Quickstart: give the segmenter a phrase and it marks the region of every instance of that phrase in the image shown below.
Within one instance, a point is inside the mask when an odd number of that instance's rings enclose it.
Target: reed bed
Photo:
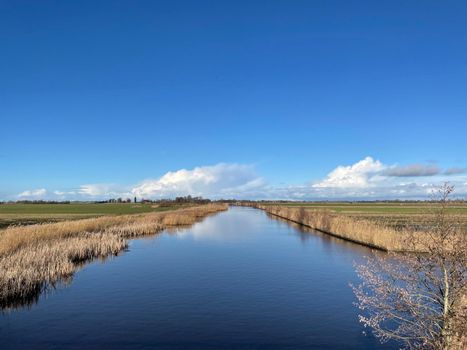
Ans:
[[[423,236],[424,232],[408,230],[403,231],[374,222],[362,219],[357,219],[341,214],[333,213],[327,210],[317,210],[300,207],[258,205],[257,208],[265,210],[269,214],[298,223],[340,238],[360,244],[387,251],[407,251],[407,247],[406,242],[416,235],[418,239]]]
[[[38,225],[11,227],[0,232],[0,307],[5,308],[27,303],[34,301],[40,293],[46,289],[70,278],[80,265],[89,260],[115,255],[127,247],[129,238],[158,233],[164,229],[183,225],[191,225],[207,215],[227,209],[227,205],[217,204],[212,204],[171,211],[145,214],[114,216]]]

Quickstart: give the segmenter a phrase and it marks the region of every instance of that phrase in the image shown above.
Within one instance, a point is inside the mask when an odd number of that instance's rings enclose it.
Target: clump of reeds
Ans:
[[[316,210],[299,207],[276,206],[260,205],[257,207],[271,214],[312,228],[353,242],[388,251],[407,251],[406,241],[415,235],[419,237],[423,236],[423,232],[416,232],[408,230],[403,231],[367,220],[357,219],[341,214],[333,213],[326,210]]]
[[[47,224],[34,225],[22,227],[12,227],[0,232],[0,307],[14,306],[34,299],[44,289],[72,276],[82,263],[92,259],[115,255],[127,246],[126,238],[129,238],[157,233],[168,227],[193,224],[201,218],[213,213],[227,209],[227,205],[211,204],[173,211],[132,215],[105,217]]]
[[[71,237],[51,242],[42,242],[24,249],[17,250],[0,258],[0,306],[5,306],[29,298],[34,294],[39,293],[49,285],[54,285],[62,279],[70,277],[77,268],[80,262],[117,253],[126,247],[126,241],[118,236],[106,233],[84,233],[79,237]]]

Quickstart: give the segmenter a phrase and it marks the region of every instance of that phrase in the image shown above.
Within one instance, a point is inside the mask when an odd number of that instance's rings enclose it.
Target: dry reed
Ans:
[[[264,210],[268,213],[312,228],[337,237],[360,244],[387,251],[407,251],[407,247],[405,243],[415,235],[419,238],[423,236],[424,232],[417,232],[410,230],[401,231],[387,226],[370,221],[361,219],[357,219],[341,214],[332,213],[326,210],[320,210],[306,209],[302,207],[271,206],[263,205],[258,205],[257,207]]]
[[[101,258],[111,255],[115,255],[126,247],[128,238],[157,233],[166,228],[182,225],[190,225],[210,214],[227,209],[227,205],[211,204],[173,211],[154,213],[105,217],[47,224],[43,224],[20,227],[12,227],[0,232],[0,308],[31,302],[45,289],[71,277],[83,262],[96,258]]]

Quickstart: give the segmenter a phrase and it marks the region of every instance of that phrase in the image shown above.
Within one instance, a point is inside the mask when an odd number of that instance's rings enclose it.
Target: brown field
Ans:
[[[227,209],[227,205],[219,204],[209,204],[178,210],[140,214],[113,216],[107,216],[95,218],[25,226],[14,226],[0,231],[0,307],[3,308],[33,301],[45,289],[70,278],[83,262],[96,258],[104,258],[110,255],[116,255],[126,247],[128,238],[157,233],[167,228],[185,225],[191,225],[207,215]]]
[[[430,219],[433,210],[437,205],[430,201],[408,202],[387,201],[389,202],[269,202],[261,204],[269,205],[294,208],[302,207],[311,210],[328,212],[334,215],[340,214],[358,220],[369,221],[387,227],[391,227],[399,231],[410,230],[421,231],[425,231],[432,227],[432,223]],[[463,201],[453,201],[447,209],[448,213],[467,230],[467,202]]]

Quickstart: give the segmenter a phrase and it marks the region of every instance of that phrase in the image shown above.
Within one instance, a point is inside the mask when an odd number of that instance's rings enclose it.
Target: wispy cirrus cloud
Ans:
[[[78,194],[82,196],[89,197],[109,197],[116,196],[118,197],[131,195],[131,193],[122,186],[116,184],[97,183],[93,184],[88,184],[80,185],[76,192]]]
[[[52,192],[54,193],[53,194],[58,197],[56,198],[64,199],[71,196],[75,196],[77,195],[77,191],[72,190],[70,191],[64,191],[56,190]]]
[[[45,196],[47,194],[47,190],[43,188],[39,188],[41,189],[27,190],[22,192],[17,195],[17,197],[22,198],[36,198]]]

